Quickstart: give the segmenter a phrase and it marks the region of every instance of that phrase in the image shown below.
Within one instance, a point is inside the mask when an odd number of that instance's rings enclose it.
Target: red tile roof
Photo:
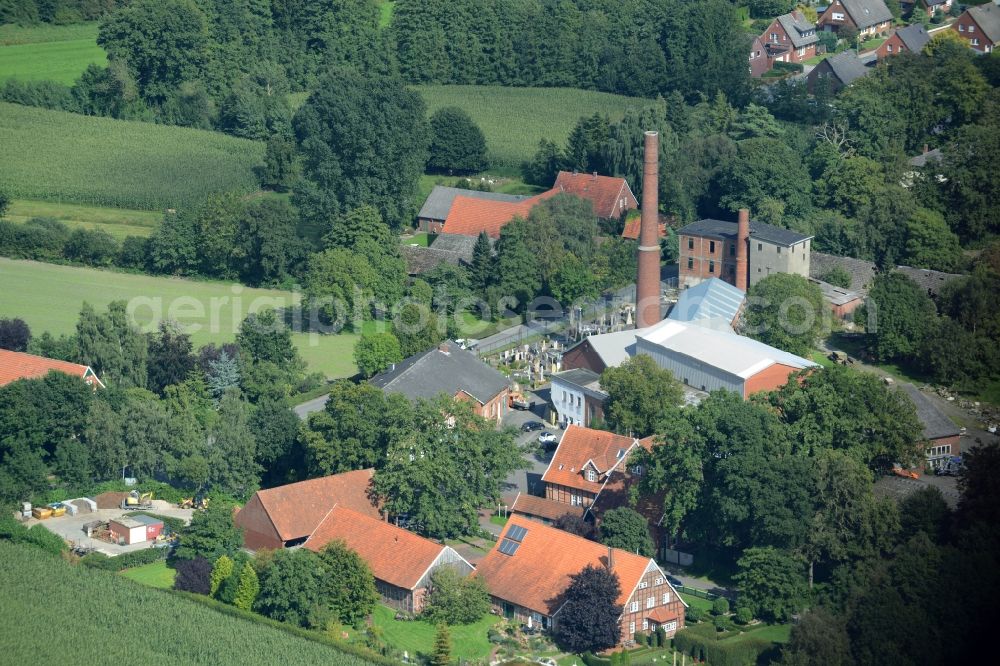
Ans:
[[[641,217],[636,217],[626,222],[622,234],[622,238],[633,240],[638,240],[640,232],[641,221]],[[662,238],[666,237],[666,222],[658,222],[658,236]]]
[[[441,233],[477,236],[484,231],[493,238],[499,238],[501,228],[517,217],[526,218],[534,206],[558,193],[558,190],[550,190],[519,202],[508,202],[477,199],[460,195],[455,197]]]
[[[669,621],[679,619],[679,612],[675,610],[670,610],[668,606],[657,606],[652,612],[647,615],[646,619],[657,624],[663,624]]]
[[[45,377],[51,370],[79,377],[90,383],[95,382],[100,388],[104,386],[88,366],[9,350],[0,349],[0,387],[21,379],[35,379]]]
[[[569,514],[582,518],[585,513],[585,508],[581,506],[572,506],[568,504],[540,497],[523,494],[519,494],[511,507],[511,512],[529,516],[533,516],[555,521],[564,515]]]
[[[605,480],[603,476],[615,467],[628,453],[637,442],[634,438],[570,424],[564,432],[554,456],[542,478],[544,482],[557,484],[596,494],[602,489]],[[591,461],[598,472],[597,480],[593,482],[587,480],[582,470]]]
[[[596,215],[605,218],[615,217],[615,208],[621,198],[626,198],[625,206],[621,209],[626,210],[637,207],[637,202],[626,181],[622,178],[612,177],[589,173],[580,173],[560,171],[552,189],[572,194],[591,201]]]
[[[578,573],[588,565],[607,566],[609,547],[523,517],[514,515],[510,518],[497,544],[480,563],[475,575],[481,576],[493,596],[546,615],[551,616],[561,607],[563,594],[571,582],[570,577]],[[613,571],[618,575],[621,591],[617,604],[625,604],[649,566],[655,566],[652,560],[618,549],[613,549]],[[513,555],[505,555],[498,550],[511,528],[516,525],[527,529]]]
[[[335,506],[328,514],[305,543],[304,547],[317,552],[332,541],[343,541],[348,548],[356,552],[370,567],[375,578],[411,591],[447,547],[391,524],[341,506]]]
[[[380,519],[380,511],[370,500],[367,493],[373,473],[373,469],[364,469],[318,478],[259,491],[236,516],[235,521],[238,525],[252,531],[263,533],[269,532],[271,526],[282,541],[306,538],[312,534],[334,506],[340,505],[375,519]]]

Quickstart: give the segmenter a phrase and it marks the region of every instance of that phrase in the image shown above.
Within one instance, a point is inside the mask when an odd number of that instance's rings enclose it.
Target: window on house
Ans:
[[[570,496],[571,502],[571,506],[582,506],[582,497],[579,495],[573,494]]]
[[[662,625],[665,632],[671,632],[676,631],[677,627],[677,621],[673,620]]]
[[[973,25],[969,25],[968,28],[968,32],[971,33],[975,32],[975,26]]]
[[[646,589],[648,586],[648,582],[644,580],[639,583],[638,589]]]
[[[666,604],[670,603],[670,593],[665,591],[662,595],[662,604]]]
[[[779,246],[775,249],[777,249],[777,254],[781,254],[781,247]]]
[[[647,631],[649,628],[649,623],[648,618],[644,618],[642,623],[642,627],[643,631]]]
[[[731,256],[735,256],[736,246],[736,244],[730,244],[729,249],[729,255]]]
[[[687,261],[687,267],[689,270],[693,269],[693,258],[689,257]]]
[[[693,238],[688,238],[688,249],[693,249],[694,245]]]
[[[636,476],[642,476],[644,471],[643,466],[641,465],[636,465],[632,467],[632,473]]]
[[[977,46],[979,45],[979,41],[978,38],[973,38],[971,42],[972,45]]]
[[[638,612],[639,610],[639,602],[637,601],[632,601],[630,605],[630,612]],[[632,631],[634,632],[634,628]]]
[[[888,46],[887,44],[887,51],[888,53],[892,53],[893,51],[893,47],[890,43]]]
[[[710,241],[710,250],[709,248],[710,253],[714,253],[715,251],[715,243],[714,241]]]
[[[656,577],[654,581],[654,585],[662,585],[664,582],[664,578],[660,577]]]
[[[960,23],[958,28],[959,32],[965,32],[965,26],[961,24]]]
[[[650,595],[647,599],[646,608],[650,609],[654,607],[656,602],[655,597],[651,596]]]
[[[589,482],[596,482],[596,474],[594,470],[592,469],[588,469],[586,473],[586,477]]]
[[[633,620],[632,622],[630,622],[629,632],[630,636],[635,634],[635,630],[636,624]]]
[[[713,261],[709,261],[709,272],[714,274],[715,270],[715,262]]]
[[[832,19],[836,21],[843,21],[845,17],[843,13],[835,12],[832,15]]]
[[[762,243],[758,243],[758,250],[759,252],[762,251]]]

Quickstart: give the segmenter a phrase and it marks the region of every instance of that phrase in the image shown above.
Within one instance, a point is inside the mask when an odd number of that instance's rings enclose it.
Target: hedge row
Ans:
[[[688,630],[678,632],[674,638],[674,646],[677,651],[687,654],[697,660],[707,661],[713,666],[754,666],[759,656],[771,648],[771,642],[755,637],[746,637],[731,641],[723,642]]]
[[[89,567],[114,572],[147,564],[160,560],[166,559],[169,549],[160,547],[134,551],[111,557],[99,552],[90,552],[81,559],[81,563]]]
[[[0,540],[8,540],[14,543],[30,544],[52,554],[57,555],[68,550],[68,546],[64,539],[50,531],[41,524],[36,524],[29,529],[12,517],[5,516],[0,519]]]

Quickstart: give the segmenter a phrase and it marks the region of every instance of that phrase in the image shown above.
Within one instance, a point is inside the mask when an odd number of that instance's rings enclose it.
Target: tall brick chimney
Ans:
[[[642,192],[642,201],[637,268],[636,315],[636,328],[643,328],[659,322],[661,318],[660,303],[660,252],[658,232],[658,132],[648,130],[644,135],[644,158]]]
[[[750,230],[749,217],[749,210],[745,208],[738,210],[738,223],[736,247],[736,267],[735,286],[739,289],[745,292],[748,287],[749,268],[748,265],[749,241]]]

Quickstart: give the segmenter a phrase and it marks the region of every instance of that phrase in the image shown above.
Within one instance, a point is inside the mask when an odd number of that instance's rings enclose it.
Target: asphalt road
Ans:
[[[320,411],[324,408],[329,398],[329,394],[325,394],[319,397],[300,404],[293,407],[293,410],[300,419],[305,420],[309,414]]]

